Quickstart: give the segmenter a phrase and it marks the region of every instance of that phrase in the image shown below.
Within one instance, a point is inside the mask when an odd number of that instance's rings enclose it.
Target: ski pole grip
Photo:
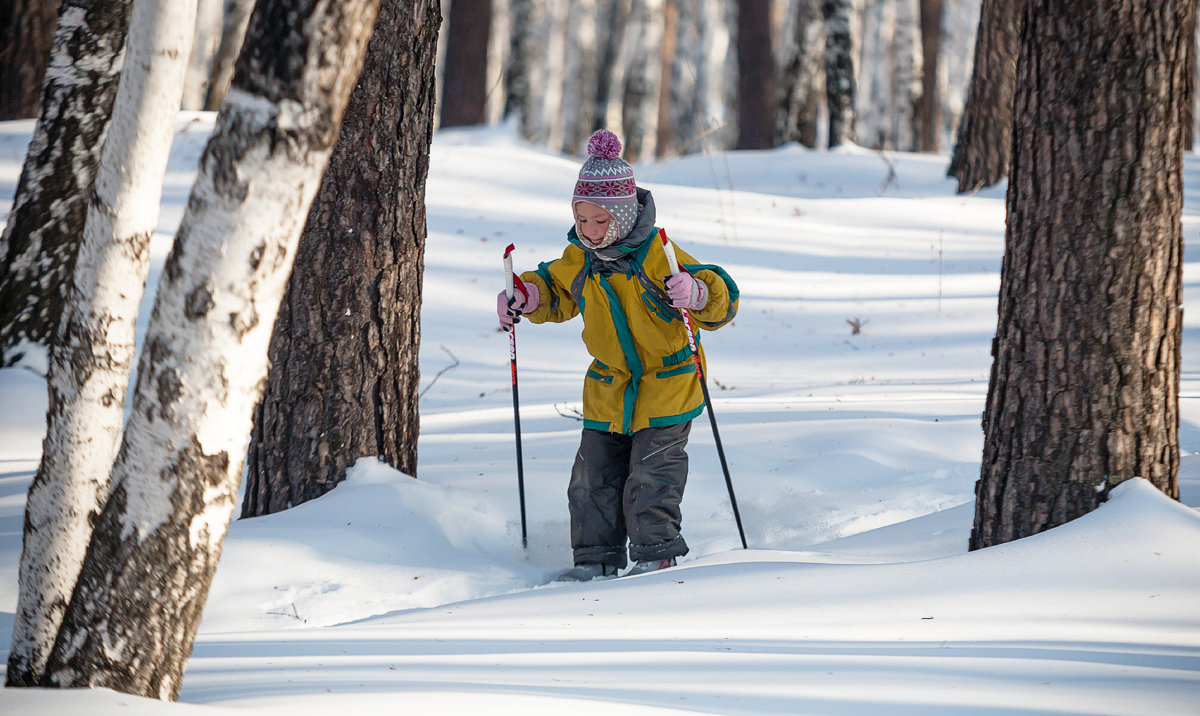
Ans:
[[[512,262],[511,253],[515,248],[515,244],[510,244],[504,252],[503,258],[506,286],[506,297],[511,301],[514,295],[514,276],[512,268]]]
[[[660,230],[661,241],[663,250],[666,257],[671,274],[674,275],[680,273],[680,268],[674,251],[665,232]]]

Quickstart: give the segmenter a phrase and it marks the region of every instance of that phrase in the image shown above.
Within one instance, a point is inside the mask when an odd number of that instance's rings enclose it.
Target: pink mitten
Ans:
[[[515,279],[513,299],[509,300],[505,291],[499,292],[497,299],[497,313],[500,325],[505,330],[509,330],[520,318],[523,313],[534,311],[538,306],[540,297],[538,287],[534,284]]]
[[[674,307],[692,310],[702,310],[707,303],[708,299],[708,291],[705,283],[696,279],[686,272],[682,271],[666,279],[665,287]]]

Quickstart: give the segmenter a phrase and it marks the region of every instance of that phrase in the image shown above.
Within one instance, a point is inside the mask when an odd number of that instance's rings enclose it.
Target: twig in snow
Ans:
[[[453,363],[442,368],[434,377],[427,387],[418,394],[418,401],[422,398],[426,392],[428,392],[442,375],[460,365],[459,359],[448,349],[442,344],[441,348],[451,359]]]
[[[560,404],[556,403],[554,407],[560,416],[570,418],[579,421],[585,420],[580,409],[574,405]]]

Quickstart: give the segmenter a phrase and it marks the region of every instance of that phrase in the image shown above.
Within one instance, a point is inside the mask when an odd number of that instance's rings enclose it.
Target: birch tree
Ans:
[[[378,4],[376,0],[263,0],[255,10],[230,91],[201,160],[199,173],[161,278],[140,361],[131,414],[112,473],[110,495],[96,523],[83,567],[46,668],[46,683],[64,687],[93,686],[164,699],[175,699],[234,504],[253,409],[266,373],[267,346],[304,218],[336,138],[346,101],[358,73]],[[435,11],[420,30],[436,34],[436,4],[416,4]]]
[[[22,359],[33,344],[48,347],[56,335],[85,220],[88,194],[91,190],[118,85],[131,0],[64,0],[61,6],[44,87],[39,117],[21,172],[9,218],[0,239],[0,365],[10,365]]]
[[[273,330],[266,390],[255,415],[242,517],[272,513],[324,494],[344,479],[346,469],[359,457],[378,456],[398,470],[415,476],[417,467],[419,354],[422,265],[425,236],[424,191],[432,132],[434,81],[431,63],[435,50],[433,33],[418,34],[414,29],[431,21],[398,2],[382,3],[364,67],[349,101],[339,139],[309,214],[287,291]]]
[[[149,265],[149,241],[158,219],[162,182],[181,97],[187,57],[193,34],[195,0],[160,4],[157,0],[137,0],[132,11],[127,57],[86,218],[85,229],[59,333],[52,348],[48,377],[49,406],[42,460],[27,497],[16,617],[7,673],[8,685],[31,686],[39,683],[91,536],[91,527],[107,495],[109,474],[121,434],[124,400],[134,353],[134,331],[138,308]]]
[[[182,94],[181,108],[185,110],[204,110],[210,83],[214,75],[216,56],[221,39],[225,0],[196,0],[196,18]]]
[[[810,148],[817,146],[818,118],[823,98],[823,63],[824,47],[820,0],[797,0],[790,2],[782,33],[783,37],[778,95],[780,99],[776,122],[776,133],[781,142],[797,141]]]
[[[984,449],[970,547],[976,549],[1036,534],[1095,510],[1117,483],[1142,476],[1171,497],[1178,499],[1180,350],[1182,319],[1183,105],[1194,2],[1190,0],[1030,0],[1024,4],[1013,116],[1013,157],[1008,193],[1008,216],[993,364],[984,418]]]
[[[856,77],[855,73],[853,31],[854,0],[822,0],[822,11],[825,24],[825,75],[826,103],[828,111],[828,144],[831,148],[855,140]]]
[[[655,51],[663,35],[665,17],[663,0],[634,0],[631,6],[629,25],[626,30],[618,63],[625,71],[621,86],[621,117],[625,159],[634,162],[654,156],[657,141],[658,119],[658,108],[662,78],[660,55]]]
[[[254,0],[225,0],[223,8],[223,18],[220,39],[213,61],[213,75],[209,83],[204,106],[205,110],[218,110],[223,102],[231,83],[236,59],[242,46],[251,13],[254,7]]]

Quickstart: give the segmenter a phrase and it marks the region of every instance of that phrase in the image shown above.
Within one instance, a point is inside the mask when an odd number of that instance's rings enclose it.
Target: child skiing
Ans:
[[[585,375],[583,395],[584,426],[568,489],[574,568],[558,577],[563,581],[582,581],[614,575],[627,564],[626,547],[635,564],[629,575],[670,567],[689,550],[680,532],[680,507],[688,470],[686,447],[692,419],[704,411],[704,399],[679,308],[689,310],[697,327],[713,331],[734,319],[739,301],[736,283],[719,267],[700,263],[662,238],[651,193],[636,186],[631,166],[620,158],[621,143],[613,133],[598,129],[588,142],[588,158],[580,170],[572,201],[575,224],[567,234],[568,244],[561,257],[520,275],[512,300],[499,293],[497,313],[506,331],[523,315],[533,323],[562,322],[583,314],[582,337],[593,360]],[[671,276],[664,250],[676,251],[682,271]]]

